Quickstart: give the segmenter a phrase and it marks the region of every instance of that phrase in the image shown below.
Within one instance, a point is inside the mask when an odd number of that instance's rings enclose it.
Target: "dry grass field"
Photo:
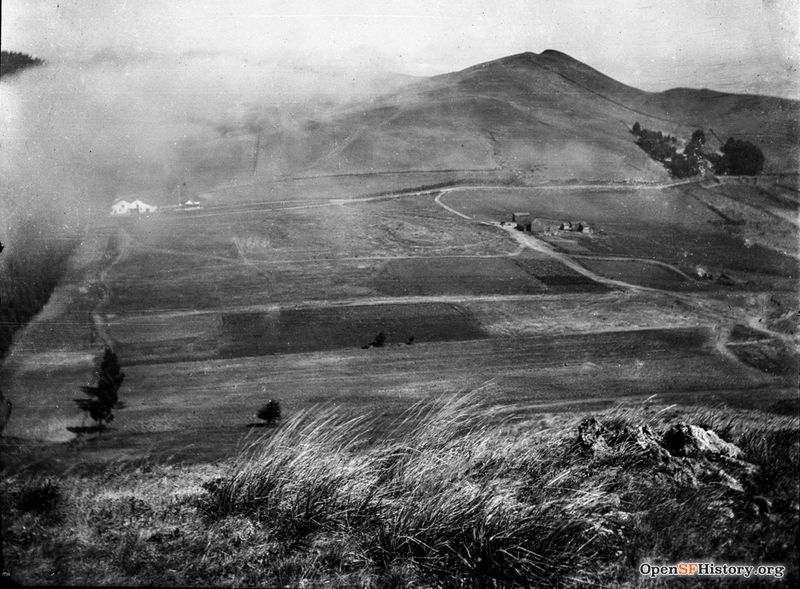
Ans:
[[[703,281],[691,273],[694,262],[710,259],[730,270],[778,274],[793,268],[785,256],[758,246],[731,250],[738,242],[710,224],[715,214],[677,189],[615,191],[573,188],[564,191],[504,188],[424,192],[362,200],[356,193],[346,202],[297,199],[294,203],[210,207],[107,222],[105,235],[83,243],[74,269],[57,290],[47,310],[23,332],[6,366],[3,389],[10,398],[22,398],[5,433],[12,438],[63,440],[73,437],[66,429],[84,420],[71,401],[91,373],[91,364],[103,338],[115,347],[127,376],[124,387],[125,410],[93,444],[99,459],[122,453],[130,458],[174,455],[195,460],[219,459],[233,451],[247,433],[256,409],[269,398],[280,399],[288,415],[320,402],[373,409],[390,418],[409,404],[432,395],[453,393],[488,384],[497,403],[522,412],[602,407],[655,394],[665,401],[767,407],[793,395],[795,358],[783,339],[744,340],[725,346],[729,330],[770,315],[760,292]],[[540,200],[550,218],[583,219],[597,229],[594,234],[541,235],[577,263],[570,266],[545,251],[530,249],[497,226],[478,222],[517,208],[538,215]],[[793,303],[791,296],[771,312],[771,320],[784,316]],[[384,347],[369,347],[380,331],[387,336]],[[631,223],[613,223],[615,206]],[[653,227],[659,229],[667,243],[653,241]]]

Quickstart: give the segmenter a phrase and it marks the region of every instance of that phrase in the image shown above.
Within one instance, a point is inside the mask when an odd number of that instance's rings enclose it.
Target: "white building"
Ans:
[[[157,207],[146,203],[139,199],[129,202],[123,199],[113,202],[111,214],[114,215],[125,215],[131,213],[151,213],[156,211]]]

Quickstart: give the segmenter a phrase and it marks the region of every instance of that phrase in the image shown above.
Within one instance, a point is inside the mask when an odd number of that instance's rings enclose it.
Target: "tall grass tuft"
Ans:
[[[513,472],[536,470],[532,464],[547,460],[538,447],[509,442],[508,434],[499,432],[500,423],[482,403],[479,391],[412,407],[396,422],[384,441],[368,448],[364,445],[374,423],[362,416],[344,418],[333,409],[299,414],[274,435],[252,444],[227,476],[208,483],[204,514],[214,517],[242,515],[262,521],[287,538],[297,539],[321,531],[355,534],[360,556],[384,571],[407,561],[441,584],[483,580],[523,585],[534,581],[554,586],[586,566],[603,548],[593,516],[597,496],[581,490],[566,494],[563,488],[539,481],[536,489],[523,489],[524,483],[510,476]]]

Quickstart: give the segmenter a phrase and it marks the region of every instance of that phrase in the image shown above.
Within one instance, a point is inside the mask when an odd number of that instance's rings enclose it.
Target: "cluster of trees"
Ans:
[[[704,151],[706,136],[703,130],[695,130],[682,152],[678,152],[679,142],[676,137],[657,131],[644,129],[637,120],[630,131],[637,137],[636,143],[655,160],[662,162],[674,177],[685,178],[698,175],[710,165],[716,174],[745,175],[756,175],[762,172],[765,159],[763,154],[757,146],[748,141],[731,138],[722,146],[721,153]]]
[[[121,370],[116,353],[106,346],[102,360],[95,373],[97,384],[93,386],[87,385],[80,388],[88,397],[73,400],[81,410],[86,411],[93,420],[98,422],[101,428],[105,422],[113,422],[113,409],[123,407],[118,398],[118,391],[124,379],[124,374]]]
[[[705,141],[705,136],[702,130],[695,131],[689,144],[683,153],[678,153],[678,138],[658,131],[653,131],[642,128],[637,121],[632,128],[632,133],[637,136],[636,143],[655,160],[663,163],[674,177],[683,178],[697,175],[703,170],[704,160],[701,149]]]
[[[43,64],[44,60],[22,53],[18,52],[0,51],[0,77],[12,74],[20,70],[30,67],[38,66]]]

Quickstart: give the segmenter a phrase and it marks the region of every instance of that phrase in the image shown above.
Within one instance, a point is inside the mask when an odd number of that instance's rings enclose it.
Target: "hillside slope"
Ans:
[[[659,181],[668,178],[663,168],[648,158],[635,144],[628,130],[636,119],[644,126],[688,138],[695,128],[712,129],[724,139],[732,135],[753,141],[761,146],[767,158],[766,172],[785,171],[796,169],[800,102],[763,96],[726,94],[704,90],[677,89],[659,93],[645,92],[623,84],[560,52],[549,50],[540,54],[523,53],[410,84],[395,93],[349,106],[299,125],[292,133],[269,137],[260,156],[259,167],[272,172],[360,172],[426,169],[488,169],[512,171],[519,179],[530,181],[569,180]]]

